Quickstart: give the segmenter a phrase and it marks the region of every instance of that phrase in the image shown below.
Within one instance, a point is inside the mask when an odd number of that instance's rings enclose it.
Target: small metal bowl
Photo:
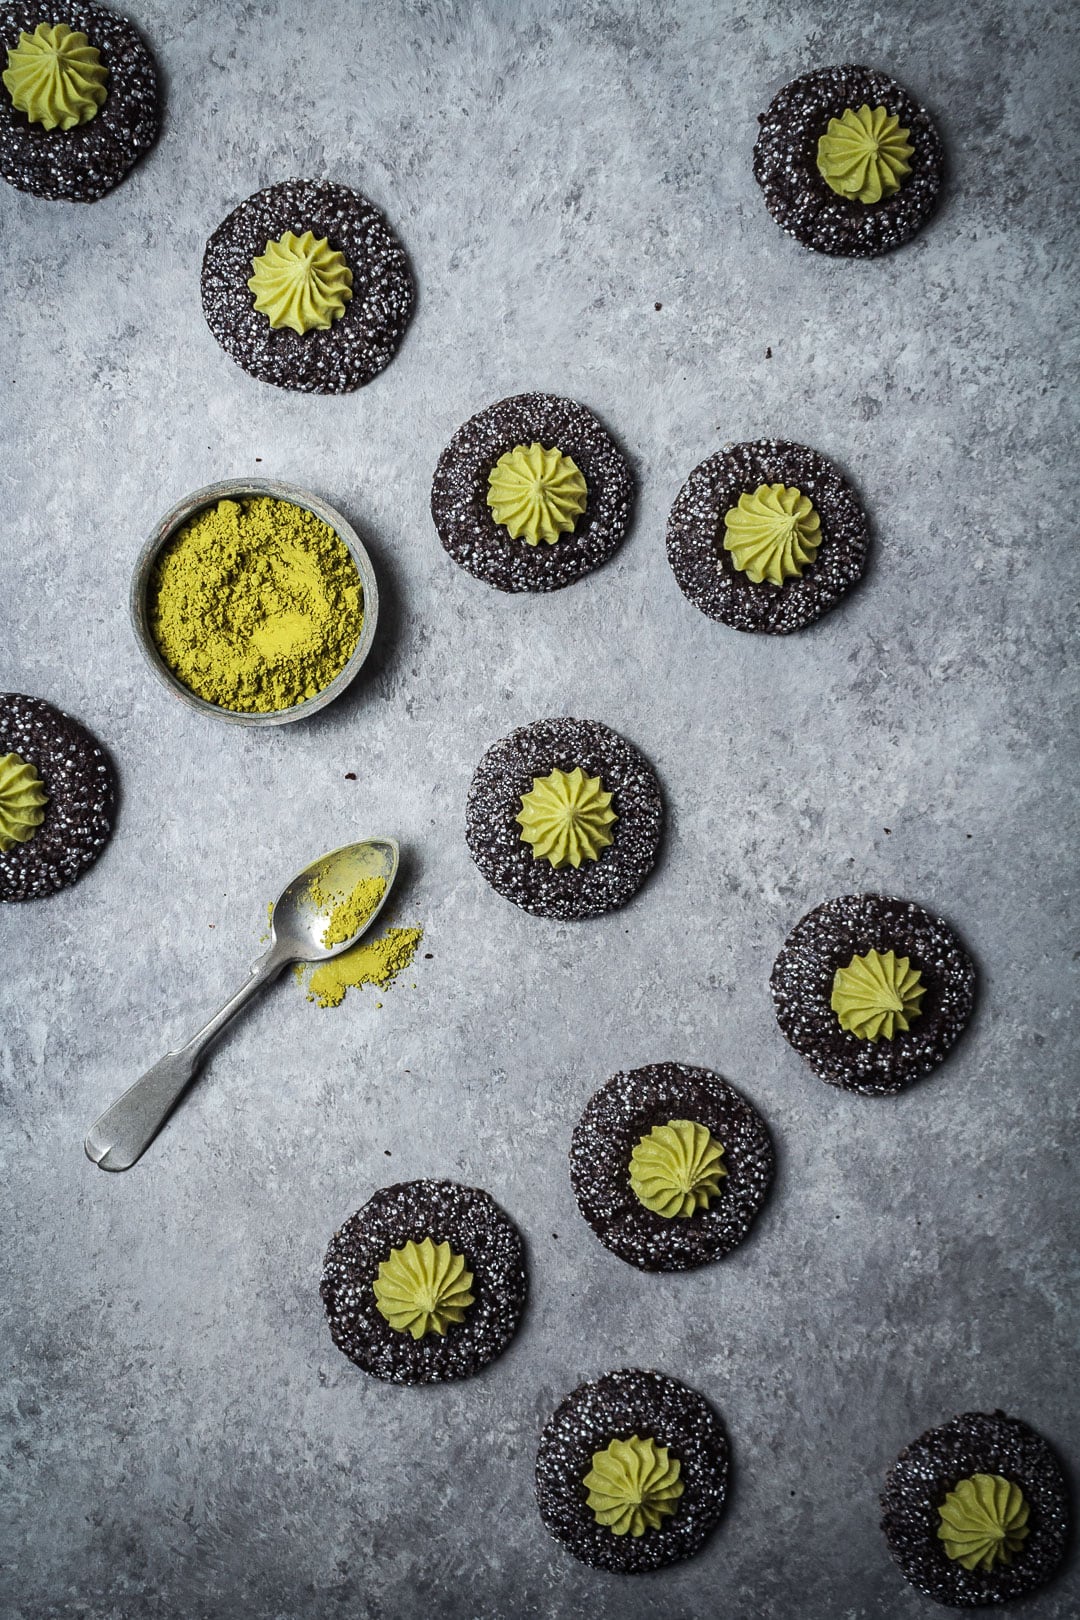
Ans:
[[[137,640],[155,676],[188,707],[238,725],[253,727],[276,726],[302,719],[326,707],[346,689],[366,659],[373,643],[378,614],[378,589],[370,558],[360,539],[342,515],[321,499],[295,486],[269,480],[227,480],[190,493],[161,519],[141,550],[133,575],[130,597],[130,613]],[[158,554],[195,515],[223,499],[239,500],[264,495],[307,509],[334,530],[351,554],[362,584],[364,617],[360,637],[353,653],[338,675],[313,697],[286,709],[266,712],[233,711],[202,699],[183,683],[163,661],[150,628],[146,598]]]

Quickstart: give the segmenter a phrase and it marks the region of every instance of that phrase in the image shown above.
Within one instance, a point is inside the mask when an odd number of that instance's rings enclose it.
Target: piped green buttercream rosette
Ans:
[[[907,129],[900,127],[898,117],[889,114],[886,107],[862,105],[857,110],[845,108],[840,118],[830,118],[826,133],[818,139],[817,167],[826,184],[837,194],[864,204],[874,204],[895,194],[911,171],[910,158],[914,151]]]
[[[978,1473],[960,1481],[946,1497],[939,1510],[940,1524],[937,1532],[946,1556],[969,1570],[992,1571],[997,1564],[1008,1566],[1021,1550],[1028,1533],[1029,1507],[1018,1485],[998,1475]]]
[[[677,1119],[656,1126],[636,1144],[630,1159],[630,1185],[636,1196],[649,1209],[665,1218],[688,1218],[708,1205],[718,1193],[727,1171],[722,1162],[723,1148],[704,1125],[685,1119]]]
[[[90,121],[107,98],[108,70],[84,33],[74,31],[63,22],[52,25],[42,22],[31,33],[21,32],[18,44],[7,51],[7,68],[1,76],[15,108],[33,122],[48,130],[68,130]]]
[[[435,1243],[426,1236],[420,1243],[410,1240],[380,1263],[373,1287],[379,1312],[392,1328],[418,1339],[430,1332],[444,1336],[450,1326],[463,1321],[468,1307],[474,1303],[475,1295],[470,1291],[474,1275],[467,1269],[464,1257],[453,1252],[448,1242]]]
[[[733,566],[753,582],[780,586],[789,578],[800,577],[804,568],[814,561],[821,539],[821,520],[810,499],[795,488],[776,483],[741,494],[737,505],[724,513],[724,548],[730,555]]]
[[[534,441],[530,446],[519,445],[502,455],[489,474],[487,503],[495,523],[505,527],[512,538],[522,538],[530,547],[543,543],[554,545],[562,534],[571,532],[587,503],[587,483],[572,458],[555,447],[546,448]]]
[[[288,230],[279,239],[268,241],[263,254],[252,260],[253,274],[247,285],[255,295],[254,309],[266,315],[273,330],[288,327],[301,336],[311,330],[328,328],[344,314],[347,301],[352,299],[353,276],[343,254],[329,246],[327,238],[317,239],[309,229],[299,236]]]
[[[898,958],[892,950],[883,954],[872,949],[863,956],[856,955],[835,973],[831,997],[831,1006],[843,1028],[857,1037],[875,1042],[880,1038],[893,1039],[898,1032],[907,1032],[912,1021],[920,1016],[920,1003],[925,992],[919,971],[911,966],[909,958]]]
[[[584,1477],[588,1503],[598,1523],[617,1536],[641,1537],[646,1530],[659,1528],[663,1518],[673,1514],[685,1488],[680,1479],[681,1464],[651,1438],[639,1438],[636,1434],[625,1440],[615,1439],[605,1449],[594,1454],[590,1471]]]
[[[544,778],[534,778],[532,790],[521,796],[522,809],[515,818],[521,828],[521,840],[532,846],[534,859],[547,859],[553,868],[580,867],[583,861],[594,861],[613,840],[610,828],[619,819],[611,806],[613,794],[605,790],[600,777],[588,777],[579,766],[569,773],[556,769]]]
[[[44,820],[48,795],[36,770],[15,753],[0,756],[0,853],[6,853],[18,845],[28,843]]]

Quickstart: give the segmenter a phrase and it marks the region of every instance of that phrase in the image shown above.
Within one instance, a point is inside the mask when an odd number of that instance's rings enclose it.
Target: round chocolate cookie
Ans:
[[[621,451],[590,411],[574,401],[547,394],[531,393],[504,399],[482,410],[459,428],[440,457],[432,487],[431,512],[443,546],[455,561],[474,576],[506,592],[543,592],[562,588],[602,565],[622,543],[630,520],[634,496],[634,478]],[[535,442],[571,457],[587,482],[586,506],[572,529],[552,544],[529,545],[524,538],[513,538],[506,527],[496,523],[487,503],[489,474],[504,453]]]
[[[999,1411],[964,1413],[922,1435],[902,1451],[888,1475],[880,1502],[884,1511],[881,1523],[892,1555],[909,1582],[934,1601],[951,1607],[970,1607],[1003,1603],[1019,1597],[1045,1582],[1061,1562],[1067,1546],[1070,1521],[1069,1491],[1061,1468],[1046,1442],[1026,1424]],[[958,1483],[978,1473],[1000,1476],[1018,1486],[1028,1506],[1027,1533],[1007,1564],[998,1561],[992,1569],[969,1569],[947,1555],[939,1535],[941,1505]]]
[[[335,1345],[368,1374],[400,1385],[468,1378],[500,1354],[515,1334],[525,1303],[526,1281],[522,1241],[516,1227],[485,1192],[445,1180],[420,1180],[382,1188],[334,1234],[327,1251],[320,1290]],[[430,1330],[417,1339],[391,1326],[378,1309],[374,1285],[382,1262],[409,1241],[420,1243],[426,1238],[446,1243],[467,1262],[474,1298],[460,1322],[451,1322],[444,1335]]]
[[[113,188],[155,141],[159,125],[159,90],[154,60],[134,27],[124,18],[96,4],[36,2],[0,4],[0,70],[7,70],[8,52],[19,45],[21,33],[32,35],[39,24],[66,24],[72,31],[84,34],[108,72],[106,99],[88,120],[69,129],[48,129],[15,107],[9,88],[0,83],[0,175],[13,186],[43,199],[94,202]]]
[[[471,855],[484,877],[501,895],[535,915],[565,920],[597,916],[626,902],[639,889],[655,862],[663,821],[663,805],[659,784],[652,768],[636,748],[601,723],[554,717],[518,729],[488,750],[473,776],[466,805],[466,838]],[[535,781],[557,770],[571,772],[580,767],[588,778],[599,776],[617,817],[610,829],[612,839],[595,860],[584,860],[580,866],[556,868],[545,858],[536,859],[515,818]]]
[[[650,1371],[623,1369],[579,1386],[561,1402],[542,1432],[536,1459],[536,1488],[539,1511],[547,1530],[576,1557],[591,1566],[619,1573],[640,1573],[680,1561],[697,1553],[723,1512],[727,1490],[729,1448],[721,1422],[702,1396],[675,1379]],[[678,1461],[683,1491],[673,1512],[638,1536],[618,1535],[597,1520],[589,1503],[585,1477],[591,1470],[593,1456],[615,1440],[652,1439]]]
[[[949,925],[911,902],[878,895],[852,895],[834,899],[805,915],[790,933],[772,969],[771,986],[778,1024],[788,1041],[824,1081],[850,1091],[875,1096],[895,1094],[939,1065],[965,1028],[974,1004],[975,970],[970,958]],[[925,993],[907,1031],[897,1031],[892,1038],[864,1039],[844,1029],[830,1004],[836,970],[872,950],[908,958],[920,976]]]
[[[726,1082],[706,1069],[666,1062],[615,1075],[590,1098],[575,1129],[570,1152],[570,1178],[582,1214],[603,1244],[624,1260],[644,1271],[688,1270],[725,1255],[745,1239],[767,1192],[773,1175],[774,1157],[768,1129],[755,1108]],[[704,1126],[723,1148],[724,1175],[718,1193],[692,1215],[668,1217],[655,1213],[638,1198],[630,1184],[630,1160],[635,1147],[655,1126],[686,1119]]]
[[[828,255],[867,258],[877,257],[903,244],[921,228],[936,207],[943,180],[944,156],[941,141],[928,112],[889,76],[862,66],[847,64],[814,71],[785,85],[759,120],[761,128],[754,151],[754,174],[763,191],[767,207],[782,229],[811,249]],[[884,106],[908,132],[910,172],[892,195],[870,204],[840,195],[827,184],[817,167],[818,141],[827,132],[830,119],[839,119],[847,108],[856,113],[861,106]]]
[[[34,768],[48,797],[43,821],[28,841],[0,854],[0,901],[19,901],[41,898],[75,882],[100,854],[111,834],[116,794],[114,770],[103,749],[81,725],[43,700],[18,694],[0,694],[0,757],[12,753]]]
[[[385,368],[395,354],[413,310],[414,290],[404,250],[382,214],[365,197],[344,186],[295,178],[269,187],[242,201],[215,231],[207,243],[202,266],[201,286],[204,315],[217,341],[245,370],[260,380],[284,388],[315,393],[342,394],[365,384]],[[268,316],[257,309],[249,284],[255,258],[287,231],[301,237],[307,230],[344,256],[352,277],[352,295],[342,315],[325,328],[299,333],[288,327],[271,328]]]
[[[705,614],[739,630],[783,635],[804,628],[837,604],[863,573],[868,543],[867,520],[852,488],[828,459],[805,446],[785,441],[762,440],[727,446],[694,468],[671,509],[667,534],[668,559],[683,593]],[[782,585],[754,581],[736,567],[724,545],[724,514],[737,506],[741,495],[777,483],[796,488],[811,501],[820,518],[820,546],[799,577],[788,577]]]

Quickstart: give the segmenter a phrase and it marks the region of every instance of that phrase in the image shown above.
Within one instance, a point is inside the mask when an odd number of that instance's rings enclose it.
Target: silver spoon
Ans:
[[[250,978],[185,1046],[164,1056],[94,1122],[84,1142],[86,1155],[103,1170],[122,1171],[134,1165],[164,1124],[196,1074],[206,1050],[236,1013],[289,965],[298,962],[318,962],[333,958],[355,944],[378,917],[397,875],[399,848],[393,839],[374,839],[343,847],[310,864],[289,883],[272,909],[270,947],[253,965]],[[315,880],[323,893],[346,898],[363,878],[383,878],[386,887],[378,904],[354,935],[327,948],[323,943],[332,906],[316,906],[314,895]]]

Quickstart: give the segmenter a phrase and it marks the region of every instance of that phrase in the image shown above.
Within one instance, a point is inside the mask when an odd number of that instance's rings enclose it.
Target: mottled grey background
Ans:
[[[1074,1264],[1075,708],[1068,639],[1076,588],[1076,420],[1069,403],[1076,42],[1064,3],[756,3],[180,4],[133,7],[168,81],[161,143],[121,188],[91,207],[42,203],[3,187],[0,685],[47,697],[88,722],[117,758],[124,801],[112,847],[77,889],[0,915],[5,1271],[4,1613],[17,1617],[471,1620],[593,1616],[916,1620],[932,1611],[893,1568],[878,1528],[877,1489],[899,1447],[957,1410],[998,1405],[1038,1426],[1078,1470]],[[341,506],[368,540],[386,596],[376,654],[351,696],[311,723],[255,734],[194,717],[151,680],[126,621],[129,570],[154,520],[194,486],[255,472],[305,485]],[[217,348],[200,314],[203,240],[238,199],[291,174],[350,182],[384,208],[409,248],[419,311],[396,362],[365,392],[335,400],[280,393],[247,377]],[[387,1179],[441,1174],[485,1186],[519,1222],[530,1245],[532,1304],[512,1349],[472,1383],[408,1391],[371,1382],[332,1348],[316,1289],[329,1233]],[[585,1098],[615,1069],[668,1057],[715,1067],[764,1110],[779,1143],[779,1180],[752,1240],[727,1261],[689,1276],[644,1277],[601,1249],[578,1216],[565,1172],[568,1136]],[[705,1391],[729,1425],[736,1473],[730,1512],[696,1562],[636,1581],[588,1571],[548,1539],[533,1508],[532,1455],[541,1421],[577,1381],[623,1364],[653,1365]],[[665,782],[670,829],[659,871],[625,912],[569,928],[528,918],[484,886],[464,848],[461,813],[472,766],[513,725],[564,711],[609,722],[643,748]],[[973,1028],[944,1070],[892,1103],[824,1088],[778,1035],[766,983],[785,930],[811,905],[861,887],[902,893],[948,916],[978,956],[983,994]],[[496,397],[530,387],[562,392],[593,406],[626,448],[642,482],[634,529],[612,565],[550,597],[501,597],[452,566],[427,513],[431,470],[456,425]],[[96,1114],[230,989],[255,953],[268,897],[309,857],[370,831],[396,834],[410,854],[397,915],[425,924],[427,959],[393,991],[322,1012],[284,982],[224,1041],[201,1086],[136,1170],[111,1179],[83,1159],[82,1135]],[[687,471],[723,442],[764,434],[801,438],[837,459],[861,490],[874,525],[874,561],[863,587],[814,630],[780,641],[728,632],[685,603],[663,557],[665,515]],[[891,70],[935,111],[950,155],[945,207],[914,244],[878,263],[827,261],[784,238],[765,212],[749,166],[757,114],[795,73],[849,58]],[[1071,1620],[1080,1605],[1075,1567],[1024,1610],[1040,1620]]]

